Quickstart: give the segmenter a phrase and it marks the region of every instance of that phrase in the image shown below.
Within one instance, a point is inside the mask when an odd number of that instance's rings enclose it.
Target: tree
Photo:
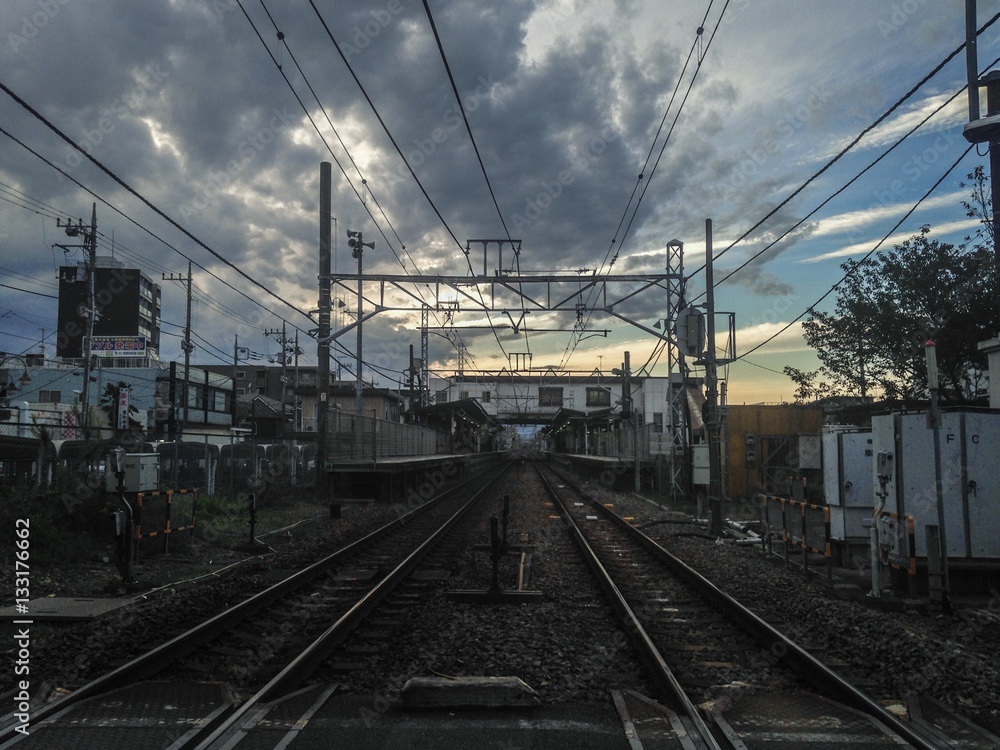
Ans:
[[[797,385],[794,396],[796,403],[806,403],[819,400],[836,394],[836,389],[825,381],[816,382],[822,373],[818,370],[810,372],[806,372],[790,366],[785,366],[782,371]]]
[[[957,404],[975,401],[981,389],[985,359],[977,344],[995,334],[999,323],[994,294],[994,269],[992,227],[989,214],[991,207],[982,169],[970,173],[971,202],[962,202],[968,215],[979,219],[985,227],[957,247],[931,238],[929,226],[889,251],[859,261],[849,260],[841,266],[846,273],[832,314],[814,310],[803,324],[805,341],[815,349],[823,366],[810,374],[786,366],[785,373],[799,386],[795,398],[803,400],[820,395],[866,395],[877,388],[887,400],[924,395],[926,384],[924,345],[929,338],[935,340],[943,399]]]

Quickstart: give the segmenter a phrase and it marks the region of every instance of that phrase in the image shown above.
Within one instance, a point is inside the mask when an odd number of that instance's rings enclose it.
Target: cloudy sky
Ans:
[[[0,97],[0,351],[55,351],[57,267],[82,257],[52,246],[68,242],[55,217],[89,218],[96,200],[101,249],[163,284],[163,358],[179,358],[184,315],[184,286],[160,278],[194,265],[194,362],[230,361],[235,337],[254,352],[274,356],[279,346],[264,330],[300,331],[304,364],[316,363],[315,344],[305,342],[317,296],[319,162],[332,161],[337,273],[357,271],[346,242],[348,229],[365,233],[365,273],[424,275],[482,273],[482,248],[462,252],[467,238],[520,238],[520,272],[573,272],[662,273],[668,240],[684,241],[689,300],[704,303],[705,219],[713,221],[718,310],[736,312],[737,355],[754,350],[727,369],[732,403],[790,400],[794,389],[781,368],[817,366],[796,325],[755,349],[815,303],[841,276],[840,263],[867,254],[887,235],[889,247],[927,224],[943,239],[958,240],[973,230],[962,209],[960,180],[986,159],[968,148],[960,133],[968,112],[961,52],[855,144],[855,140],[964,42],[964,2],[721,0],[683,3],[654,0],[429,1],[432,18],[476,143],[470,140],[424,4],[411,0],[365,2],[8,0],[0,5],[0,83],[100,163],[105,173],[5,91]],[[454,316],[431,315],[431,370],[455,369],[461,341],[466,369],[497,370],[530,351],[532,366],[611,370],[629,349],[633,364],[665,375],[667,362],[647,333],[597,311],[582,315],[588,334],[573,334],[576,315],[531,314],[527,333],[511,331],[507,315],[478,313],[467,303]],[[365,324],[365,376],[388,386],[400,379],[409,343],[419,347],[419,313],[386,311]],[[634,299],[620,310],[647,327],[665,315],[662,294]],[[1000,55],[1000,22],[979,36],[980,70]],[[336,356],[353,368],[354,334],[348,334]],[[980,2],[980,26],[1000,10],[995,3]],[[837,192],[891,148],[891,152],[843,192]],[[811,179],[849,145],[841,159]],[[348,309],[357,300],[342,289]]]

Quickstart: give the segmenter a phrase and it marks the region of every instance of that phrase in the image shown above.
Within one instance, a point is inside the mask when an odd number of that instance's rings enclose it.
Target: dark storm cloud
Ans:
[[[412,271],[465,274],[469,266],[460,248],[467,238],[504,236],[504,229],[476,159],[420,1],[398,0],[317,4],[357,76],[446,223],[445,228],[409,173],[306,0],[266,4],[362,174],[343,150],[258,1],[243,3],[264,39],[262,45],[235,0],[138,3],[121,0],[11,0],[0,7],[0,78],[104,164],[217,252],[304,309],[315,307],[319,161],[339,159],[347,175],[334,165],[335,268],[354,270],[345,230],[362,230],[377,247],[365,255],[365,269],[381,273]],[[926,41],[944,33],[924,6],[884,39],[871,22],[858,24],[858,48],[880,64],[878,77],[864,75],[852,58],[823,58],[842,51],[842,39],[809,34],[850,12],[837,3],[803,12],[775,3],[734,3],[655,173],[643,165],[701,18],[698,9],[626,0],[613,2],[432,3],[438,29],[503,218],[512,236],[524,240],[521,269],[596,268],[619,252],[615,270],[659,268],[664,243],[675,236],[694,246],[703,238],[705,217],[715,219],[717,236],[736,237],[782,199],[811,164],[810,148],[836,143],[913,82],[893,77],[910,36]],[[221,344],[238,331],[242,340],[278,324],[278,313],[307,329],[311,324],[239,277],[100,172],[8,99],[0,124],[164,239],[268,306],[266,312],[202,273],[197,283],[236,314],[206,314],[202,336]],[[50,244],[64,240],[52,219],[0,202],[4,267],[50,283],[63,255]],[[0,154],[0,180],[66,214],[88,218],[93,197],[7,140]],[[99,203],[100,230],[147,259],[147,274],[183,269],[185,260]],[[766,295],[785,292],[799,279],[778,270],[803,231],[784,240],[726,286]],[[5,294],[0,313],[16,305],[40,320],[55,317],[51,300]],[[368,328],[374,337],[409,341],[414,323],[386,317]],[[492,331],[462,334],[482,362],[500,354]],[[762,229],[775,236],[809,209],[804,200],[789,205]],[[334,150],[328,153],[267,52],[276,57]],[[183,317],[183,292],[173,285],[164,287],[165,318],[175,322]],[[768,241],[760,231],[725,259],[730,269]],[[627,234],[618,227],[635,187],[644,197]],[[438,359],[454,356],[452,345],[435,335],[431,345]],[[507,348],[525,347],[508,328],[497,332]],[[644,314],[641,304],[628,304],[629,313]]]

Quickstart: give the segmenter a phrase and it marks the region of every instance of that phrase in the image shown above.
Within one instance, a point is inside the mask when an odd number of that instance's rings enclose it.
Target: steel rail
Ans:
[[[507,462],[489,482],[472,494],[470,498],[430,536],[324,632],[319,636],[263,687],[215,726],[207,737],[194,736],[183,746],[198,750],[208,750],[264,704],[288,692],[309,676],[336,647],[348,637],[400,582],[410,575],[420,562],[436,545],[468,512],[493,485],[494,480],[510,467]]]
[[[940,745],[933,743],[861,691],[800,646],[641,531],[569,480],[562,478],[582,497],[588,500],[597,510],[623,529],[648,551],[681,575],[726,614],[737,620],[758,638],[769,642],[778,641],[786,650],[784,658],[792,668],[818,689],[824,691],[834,699],[877,720],[908,742],[917,750],[940,750]]]
[[[33,709],[31,715],[32,725],[37,726],[85,700],[149,677],[161,671],[176,659],[190,653],[201,644],[234,627],[255,613],[302,587],[331,568],[398,528],[408,523],[474,482],[477,476],[457,486],[449,489],[407,513],[232,607],[221,612],[187,631],[80,687],[57,701]],[[0,730],[0,747],[22,736],[16,730],[18,723],[13,713],[0,718],[4,725]]]
[[[626,632],[639,652],[644,663],[671,703],[671,707],[689,719],[707,747],[713,750],[722,750],[697,708],[685,691],[604,565],[563,502],[537,465],[533,463],[547,492],[557,507],[573,539],[610,600],[612,605],[624,622]]]

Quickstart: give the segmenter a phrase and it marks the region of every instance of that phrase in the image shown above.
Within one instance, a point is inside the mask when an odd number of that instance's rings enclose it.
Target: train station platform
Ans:
[[[573,454],[553,452],[545,452],[546,461],[570,470],[580,476],[596,480],[609,489],[628,491],[634,488],[636,465],[635,459],[628,457],[600,456],[584,454]],[[640,457],[638,469],[644,486],[648,486],[650,478],[658,466],[655,457]]]
[[[366,499],[381,502],[403,502],[415,496],[424,500],[435,494],[449,481],[459,476],[480,470],[509,457],[507,452],[391,456],[366,459],[337,459],[326,464],[331,478],[332,503],[344,498],[355,500]]]

